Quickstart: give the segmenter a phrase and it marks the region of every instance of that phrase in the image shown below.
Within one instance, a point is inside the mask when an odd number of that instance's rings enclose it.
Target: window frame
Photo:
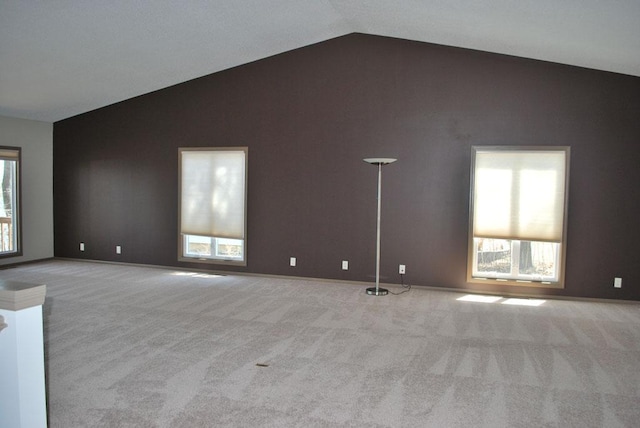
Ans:
[[[467,271],[467,283],[551,288],[564,289],[565,277],[567,238],[567,230],[570,165],[570,146],[472,146],[470,185],[469,217]],[[475,207],[474,196],[476,176],[476,156],[479,151],[486,152],[564,152],[564,185],[562,223],[561,240],[557,243],[559,247],[557,257],[557,271],[556,280],[535,279],[525,275],[514,277],[510,275],[498,275],[494,277],[478,275],[474,275],[474,267],[477,261],[474,229]],[[553,242],[555,241],[517,239],[510,239],[512,255],[515,243],[515,248],[519,248],[519,242]],[[504,238],[496,237],[488,239],[506,239]],[[511,264],[513,265],[513,258]]]
[[[1,251],[1,244],[0,247],[0,259],[21,256],[23,255],[22,242],[22,207],[21,205],[22,197],[21,193],[22,147],[0,146],[0,159],[14,161],[16,162],[15,173],[15,181],[13,185],[12,192],[13,202],[12,200],[13,210],[11,218],[13,223],[12,228],[12,237],[13,251]]]
[[[221,265],[247,266],[247,206],[248,184],[248,147],[178,147],[178,154],[178,245],[177,252],[179,262],[202,263]],[[185,234],[182,230],[183,180],[183,152],[228,152],[230,151],[244,152],[244,194],[242,199],[243,203],[243,235],[242,255],[241,259],[234,259],[215,256],[215,247],[218,239],[239,239],[220,236]],[[186,250],[187,240],[186,236],[197,236],[203,238],[211,239],[212,252],[210,257],[201,257],[188,255]]]

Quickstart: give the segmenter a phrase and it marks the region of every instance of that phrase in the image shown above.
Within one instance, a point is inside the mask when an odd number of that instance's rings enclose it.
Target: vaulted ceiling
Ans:
[[[0,115],[53,122],[136,96],[239,65],[339,36],[355,32],[387,36],[506,54],[632,75],[640,77],[640,1],[634,0],[359,0],[167,0],[141,1],[118,0],[102,1],[60,0],[44,1],[2,0],[0,4]]]

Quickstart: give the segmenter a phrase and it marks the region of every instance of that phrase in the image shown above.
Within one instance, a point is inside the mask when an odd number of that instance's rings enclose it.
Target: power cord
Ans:
[[[400,274],[401,284],[401,285],[404,290],[401,291],[397,293],[395,293],[391,291],[388,292],[391,294],[396,295],[400,295],[404,293],[409,292],[411,289],[411,285],[409,284],[404,285],[404,274]]]

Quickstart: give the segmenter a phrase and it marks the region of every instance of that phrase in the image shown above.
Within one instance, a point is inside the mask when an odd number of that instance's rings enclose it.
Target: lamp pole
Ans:
[[[377,206],[376,251],[376,284],[375,288],[371,287],[366,290],[368,295],[382,296],[388,294],[388,290],[379,287],[380,267],[381,227],[381,199],[382,177],[382,166],[388,164],[395,162],[398,159],[388,158],[365,158],[364,161],[370,164],[378,166]]]

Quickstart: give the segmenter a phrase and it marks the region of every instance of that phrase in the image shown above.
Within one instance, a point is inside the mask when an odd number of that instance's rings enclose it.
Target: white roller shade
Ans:
[[[181,233],[184,234],[239,239],[245,239],[245,202],[246,172],[246,150],[230,150],[226,149],[210,150],[191,150],[181,149]]]
[[[0,148],[0,159],[7,160],[15,160],[15,161],[19,160],[20,155],[20,151],[18,149],[14,149]]]
[[[501,239],[513,239],[531,241],[561,242],[563,235],[564,209],[565,205],[567,150],[485,150],[476,147],[475,158],[473,201],[473,231],[474,237]]]

